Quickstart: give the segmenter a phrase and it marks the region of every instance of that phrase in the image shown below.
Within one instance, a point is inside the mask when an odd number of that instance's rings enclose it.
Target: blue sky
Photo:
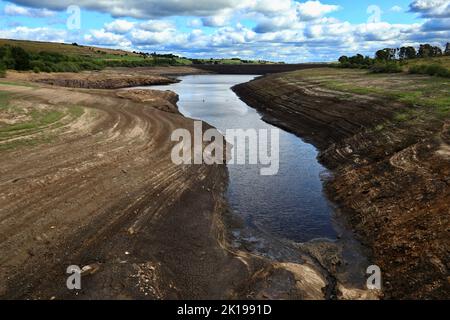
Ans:
[[[67,13],[67,8],[74,3],[69,0],[24,0],[8,1],[0,0],[0,38],[10,38],[32,40],[64,42],[76,42],[82,44],[154,52],[169,52],[191,57],[236,57],[292,62],[336,60],[340,55],[357,53],[372,54],[376,49],[406,45],[416,45],[426,42],[442,46],[450,40],[450,0],[381,0],[365,1],[343,0],[309,0],[305,1],[285,0],[146,0],[111,1],[105,0],[78,0],[80,25],[76,23],[78,15]]]

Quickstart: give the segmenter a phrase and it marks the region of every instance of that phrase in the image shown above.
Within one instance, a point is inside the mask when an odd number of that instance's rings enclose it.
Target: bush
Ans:
[[[36,73],[40,73],[40,71],[39,67],[35,66],[33,69],[33,72]]]
[[[375,63],[370,69],[372,73],[400,73],[403,71],[401,67],[398,63],[394,62],[388,62],[384,63],[378,62],[379,63]]]
[[[36,68],[40,70],[40,72],[53,72],[52,64],[51,63],[38,60],[37,61],[33,61],[30,63],[33,70]]]
[[[409,69],[409,73],[414,74],[424,74],[432,76],[437,76],[441,77],[450,78],[450,70],[447,69],[441,65],[437,64],[420,64],[422,65],[417,65],[413,66]]]
[[[79,72],[81,71],[77,64],[73,62],[61,62],[54,65],[54,70],[57,72]]]
[[[26,70],[30,70],[30,56],[23,48],[19,47],[12,47],[11,52],[13,58],[15,62],[14,67],[15,70],[19,70],[23,71]]]
[[[0,78],[2,78],[6,76],[6,71],[7,69],[5,64],[1,61],[0,62]]]

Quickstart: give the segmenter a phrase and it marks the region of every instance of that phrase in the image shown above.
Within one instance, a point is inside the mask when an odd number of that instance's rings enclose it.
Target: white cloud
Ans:
[[[257,17],[258,22],[254,30],[259,33],[264,33],[292,29],[290,30],[302,28],[304,23],[321,19],[326,15],[340,9],[340,7],[335,5],[329,5],[323,4],[319,1],[308,1],[301,3],[290,1],[282,1],[282,4],[278,7],[267,7],[269,8],[262,17]],[[272,12],[271,9],[278,9]]]
[[[390,8],[391,13],[392,12],[394,12],[398,13],[403,11],[403,8],[400,6],[396,5]]]
[[[175,46],[180,46],[188,44],[188,34],[180,33],[173,29],[171,30],[165,30],[156,32],[141,30],[136,30],[132,31],[130,39],[133,45],[138,46],[151,46],[158,45],[158,49],[166,47]]]
[[[25,40],[44,41],[55,42],[63,42],[68,40],[69,35],[64,30],[54,29],[43,27],[35,28],[31,28],[23,26],[19,26],[12,29],[6,30],[0,30],[0,38],[14,39]]]
[[[163,20],[149,20],[147,21],[139,24],[139,28],[148,31],[164,31],[169,29],[173,29],[176,27],[175,26],[172,22]]]
[[[226,14],[222,15],[218,15],[206,17],[201,18],[202,24],[203,26],[208,27],[222,27],[227,25],[229,18],[230,17]]]
[[[19,6],[12,4],[6,4],[4,8],[4,12],[6,15],[13,16],[22,16],[39,18],[52,17],[56,15],[56,12],[48,10],[49,9],[42,9],[28,8]]]
[[[252,11],[258,12],[270,17],[274,15],[278,15],[281,13],[289,11],[295,7],[295,2],[288,0],[257,0],[250,6]]]
[[[129,32],[134,27],[135,23],[127,21],[128,20],[117,19],[110,23],[106,24],[105,25],[105,30],[109,32],[115,33],[122,34]]]
[[[304,3],[297,3],[297,9],[299,17],[304,20],[308,20],[317,19],[325,15],[336,11],[340,9],[340,7],[336,5],[329,5],[323,4],[319,1],[308,1]]]
[[[98,30],[91,30],[90,33],[84,36],[84,41],[90,44],[99,45],[109,46],[124,47],[130,47],[131,43],[125,36],[106,31],[103,29]]]

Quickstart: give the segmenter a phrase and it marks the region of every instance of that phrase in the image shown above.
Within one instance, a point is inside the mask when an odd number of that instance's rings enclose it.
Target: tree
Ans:
[[[446,46],[444,53],[446,56],[450,56],[450,43],[447,43]]]
[[[434,46],[436,47],[432,47],[432,55],[433,57],[442,56],[442,49],[440,47]]]
[[[344,55],[345,56],[341,56],[338,61],[342,64],[347,63],[349,62],[349,58],[348,57]]]
[[[417,55],[416,49],[414,47],[410,46],[406,47],[401,47],[399,50],[399,59],[403,60],[406,59],[414,59]]]
[[[358,54],[354,56],[349,58],[349,62],[352,64],[357,64],[361,65],[364,64],[365,59],[363,55],[359,54]]]
[[[397,49],[387,48],[383,49],[376,52],[375,57],[376,60],[386,61],[395,60],[396,58]]]
[[[8,47],[4,46],[0,46],[0,60],[1,60],[6,56],[8,51]]]
[[[423,58],[434,57],[441,56],[442,54],[442,49],[436,46],[432,46],[429,44],[423,44],[422,46],[421,44],[418,53],[418,57]]]
[[[30,57],[29,55],[23,48],[19,47],[12,47],[11,52],[15,62],[14,67],[15,70],[29,70],[30,68]]]

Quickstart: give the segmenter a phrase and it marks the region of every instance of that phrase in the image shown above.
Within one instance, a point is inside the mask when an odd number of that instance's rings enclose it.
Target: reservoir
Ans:
[[[228,202],[235,214],[243,218],[247,226],[275,237],[300,242],[321,238],[336,239],[336,234],[332,223],[333,208],[324,194],[322,177],[327,174],[326,170],[317,160],[318,151],[311,145],[304,142],[296,136],[280,129],[279,160],[279,173],[273,176],[260,176],[260,165],[229,165],[229,187],[227,193]],[[153,86],[152,89],[175,91],[179,96],[178,108],[182,114],[188,117],[205,121],[223,132],[227,129],[279,129],[261,120],[259,112],[242,102],[231,89],[234,85],[250,81],[255,75],[191,75],[178,77],[182,82],[166,86]]]

